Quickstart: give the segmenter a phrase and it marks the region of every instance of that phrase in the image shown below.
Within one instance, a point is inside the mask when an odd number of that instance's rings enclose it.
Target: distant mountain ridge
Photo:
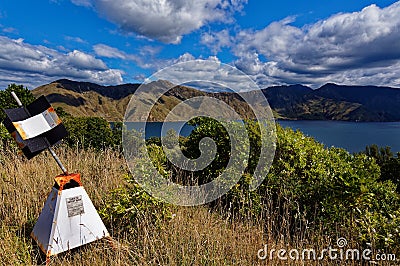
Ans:
[[[354,121],[400,121],[400,89],[388,87],[368,86],[348,86],[329,83],[315,90],[301,85],[297,85],[274,87],[268,88],[263,91],[273,109],[283,117],[291,119],[335,120]]]
[[[52,82],[58,84],[55,86],[58,86],[68,90],[80,93],[92,91],[96,92],[103,96],[113,99],[118,100],[130,95],[133,94],[140,85],[141,84],[131,84],[131,83],[119,85],[111,86],[104,86],[93,83],[87,82],[82,82],[74,81],[66,79],[62,79]]]
[[[283,119],[320,120],[365,121],[400,121],[400,89],[388,87],[366,86],[347,86],[328,83],[319,88],[314,90],[309,87],[297,84],[293,85],[269,87],[262,90],[270,105],[275,117]],[[141,84],[125,84],[113,86],[104,86],[88,82],[81,82],[62,79],[39,87],[32,91],[35,96],[45,95],[54,106],[61,107],[74,116],[99,116],[111,121],[121,121],[124,116],[126,107],[132,95]],[[243,118],[249,118],[249,107],[238,94],[227,92],[211,93],[184,86],[175,86],[167,81],[160,80],[145,85],[152,89],[175,87],[166,93],[153,109],[150,120],[155,121],[161,121],[172,107],[178,103],[191,97],[208,95],[223,100],[233,107]]]

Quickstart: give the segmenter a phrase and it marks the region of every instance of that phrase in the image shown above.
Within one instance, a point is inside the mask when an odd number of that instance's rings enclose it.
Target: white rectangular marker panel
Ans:
[[[38,136],[50,130],[62,122],[58,117],[53,108],[50,108],[45,111],[39,114],[29,118],[21,121],[13,122],[13,124],[22,138],[24,140],[33,138]]]

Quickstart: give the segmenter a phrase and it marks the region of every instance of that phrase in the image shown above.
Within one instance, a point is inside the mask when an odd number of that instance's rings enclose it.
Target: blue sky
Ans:
[[[193,59],[210,59],[235,66],[247,74],[262,87],[276,85],[301,83],[316,88],[327,82],[352,85],[375,85],[400,87],[400,1],[350,1],[346,0],[326,1],[309,0],[305,1],[283,0],[277,1],[225,0],[5,0],[0,2],[0,89],[4,89],[10,83],[24,84],[31,89],[61,78],[93,82],[108,85],[140,81],[158,70],[171,64]]]

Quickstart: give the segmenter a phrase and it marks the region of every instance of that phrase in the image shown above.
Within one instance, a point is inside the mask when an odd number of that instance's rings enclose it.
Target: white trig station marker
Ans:
[[[66,129],[53,108],[44,96],[40,97],[32,103],[24,107],[21,102],[13,91],[12,95],[18,104],[19,108],[7,109],[4,110],[6,117],[3,124],[14,138],[24,154],[29,160],[44,150],[48,149],[63,173],[55,177],[55,183],[47,199],[31,234],[32,238],[36,241],[41,250],[45,253],[48,263],[51,256],[61,253],[86,244],[105,237],[109,237],[109,233],[104,225],[93,204],[81,183],[81,178],[79,173],[69,174],[54,151],[51,146],[57,144],[68,134]]]

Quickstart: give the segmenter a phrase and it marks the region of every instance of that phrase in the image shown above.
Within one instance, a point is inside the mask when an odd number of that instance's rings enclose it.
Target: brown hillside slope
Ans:
[[[80,92],[77,92],[66,88],[60,83],[54,82],[38,87],[32,91],[35,97],[45,95],[54,107],[62,107],[67,112],[74,116],[93,116],[102,117],[110,121],[122,121],[123,114],[131,96],[127,96],[121,99],[114,99],[104,96],[97,92],[92,90]]]
[[[332,84],[326,84],[320,88],[313,90],[307,86],[297,85],[270,87],[262,90],[263,95],[267,98],[275,118],[309,120],[375,121],[400,121],[400,89],[396,88],[367,86],[348,86]],[[102,117],[110,121],[122,121],[128,104],[133,93],[138,94],[137,89],[141,84],[124,84],[113,86],[104,86],[87,82],[80,82],[63,79],[38,87],[32,91],[35,96],[45,95],[55,107],[61,107],[74,116],[93,116]],[[235,110],[241,118],[254,118],[249,106],[242,97],[249,99],[253,108],[265,118],[270,117],[269,110],[261,100],[260,95],[253,91],[245,92],[239,95],[234,93],[226,92],[213,93],[199,90],[185,86],[177,86],[165,80],[159,80],[146,84],[139,97],[148,105],[139,107],[132,106],[126,121],[163,121],[168,113],[178,104],[193,97],[206,96],[222,100]],[[217,116],[222,115],[222,108],[208,108],[207,104],[203,102],[195,106],[191,106],[185,109],[184,113],[201,115],[200,110],[206,110]],[[164,92],[169,89],[155,104],[148,100],[155,98],[153,93]],[[140,111],[147,110],[152,106],[152,111],[149,117],[145,113],[141,114]],[[184,120],[180,114],[171,117],[177,120]],[[136,108],[144,108],[140,110]]]
[[[102,117],[109,121],[122,121],[128,104],[133,94],[139,85],[137,84],[128,84],[117,86],[102,86],[91,83],[78,82],[67,80],[60,80],[44,85],[37,88],[32,91],[35,97],[45,95],[54,107],[61,107],[67,112],[74,116],[93,116]],[[222,100],[234,109],[243,118],[254,118],[251,108],[238,95],[227,93],[210,93],[183,86],[174,86],[171,82],[160,80],[146,84],[140,95],[141,99],[153,99],[154,95],[152,93],[171,88],[171,89],[160,98],[157,103],[152,106],[151,112],[148,120],[153,121],[164,121],[165,118],[176,105],[187,99],[203,96]],[[196,106],[191,106],[185,109],[185,114],[198,115],[205,111],[209,112],[215,116],[221,115],[221,109],[217,108],[213,109],[208,108],[204,102]],[[266,107],[258,103],[255,107],[260,113],[264,113],[264,116],[269,115]],[[126,121],[138,121],[138,119],[132,119],[129,115]],[[178,120],[183,116],[178,115],[171,118]],[[139,112],[133,105],[131,112]],[[150,105],[145,105],[147,109],[151,108],[151,102],[147,101]],[[140,116],[140,121],[144,121],[145,117]],[[228,114],[224,114],[226,118]]]

